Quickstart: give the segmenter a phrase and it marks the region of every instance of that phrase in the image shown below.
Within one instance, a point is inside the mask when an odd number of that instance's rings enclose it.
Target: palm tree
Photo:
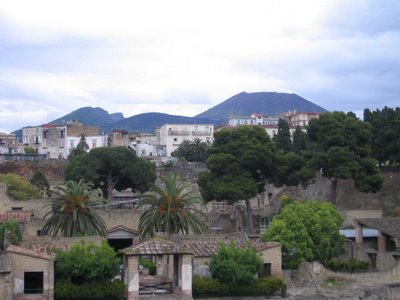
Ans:
[[[106,236],[106,225],[103,219],[98,215],[93,206],[105,203],[100,189],[93,189],[93,184],[85,183],[82,179],[78,182],[70,180],[54,188],[55,197],[51,197],[44,206],[52,209],[42,218],[45,223],[42,230],[43,234],[47,234],[54,237],[60,234],[65,237],[85,236],[94,235]]]
[[[153,184],[150,189],[150,193],[145,194],[139,203],[138,208],[145,207],[145,210],[141,216],[139,222],[139,233],[144,238],[151,236],[156,232],[162,232],[167,233],[168,237],[172,234],[180,233],[187,234],[191,233],[198,234],[203,233],[207,227],[203,221],[204,214],[199,210],[203,205],[202,198],[190,196],[191,192],[187,192],[187,186],[178,180],[177,175],[171,175],[165,178],[161,178],[163,185],[160,187]]]

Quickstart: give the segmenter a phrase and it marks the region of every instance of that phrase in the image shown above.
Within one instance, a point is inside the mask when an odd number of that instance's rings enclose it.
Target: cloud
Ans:
[[[214,1],[206,0],[198,2],[180,1],[148,1],[120,0],[116,2],[98,0],[75,1],[52,1],[48,0],[26,1],[5,0],[0,3],[0,116],[0,128],[11,130],[37,122],[42,123],[62,116],[83,106],[102,107],[111,113],[121,111],[126,117],[143,112],[154,111],[193,116],[242,91],[252,92],[263,91],[294,92],[330,110],[363,110],[366,106],[372,109],[386,105],[395,106],[399,104],[399,51],[399,22],[400,3],[391,0],[375,1],[314,0],[304,1]],[[16,119],[14,109],[23,117]],[[32,110],[38,112],[37,117],[30,114]]]

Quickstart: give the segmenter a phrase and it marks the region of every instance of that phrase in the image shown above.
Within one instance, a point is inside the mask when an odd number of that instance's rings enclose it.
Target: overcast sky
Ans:
[[[10,132],[24,126],[44,124],[83,106],[101,107],[110,113],[121,112],[127,117],[146,112],[156,112],[192,116],[202,112],[240,92],[274,91],[295,93],[329,110],[354,111],[361,115],[364,108],[400,107],[400,0],[317,0],[313,1],[257,0],[146,1],[125,0],[104,1],[98,0],[36,1],[1,0],[0,5],[0,131]]]

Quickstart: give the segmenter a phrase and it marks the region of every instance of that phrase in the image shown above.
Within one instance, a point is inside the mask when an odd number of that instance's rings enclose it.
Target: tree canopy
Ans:
[[[148,190],[150,184],[154,182],[156,177],[154,164],[144,159],[138,157],[130,150],[125,147],[102,147],[93,149],[88,153],[84,153],[72,159],[66,168],[65,173],[66,180],[73,180],[78,181],[82,179],[88,182],[92,182],[94,186],[102,189],[108,200],[112,199],[112,192],[114,189],[119,190],[124,190],[130,188],[134,191],[144,192]]]
[[[281,243],[283,258],[283,264],[284,268],[297,268],[302,261],[311,261],[316,260],[322,263],[327,263],[330,259],[339,255],[344,251],[344,237],[339,234],[339,227],[342,222],[342,218],[333,204],[324,202],[317,200],[307,200],[303,202],[293,200],[283,207],[281,213],[274,218],[269,227],[262,236],[262,240],[267,241],[275,241]]]
[[[143,196],[139,203],[138,209],[144,208],[144,212],[141,214],[139,222],[139,233],[144,238],[151,236],[157,232],[163,232],[169,235],[178,233],[187,234],[193,233],[198,234],[205,232],[206,228],[204,221],[204,217],[201,208],[203,205],[202,199],[196,196],[191,196],[192,191],[188,190],[188,187],[178,179],[177,175],[171,175],[165,178],[161,178],[161,185],[159,186],[154,184],[150,187],[150,191]]]
[[[250,203],[250,198],[256,196],[258,192],[263,191],[266,181],[274,171],[274,157],[272,144],[268,136],[263,128],[256,126],[240,126],[232,129],[228,128],[224,129],[214,134],[214,142],[209,151],[210,155],[206,162],[209,171],[200,173],[198,179],[199,188],[203,198],[207,201],[216,200],[226,200],[232,203],[241,200],[245,200],[247,209],[249,232],[253,232],[252,217],[252,213]]]
[[[371,146],[372,154],[378,162],[380,166],[391,167],[389,168],[397,167],[400,163],[400,138],[399,134],[400,130],[400,108],[398,107],[394,109],[385,107],[381,110],[378,109],[372,112],[368,109],[364,109],[364,121],[370,124],[372,133]]]
[[[379,190],[382,186],[383,178],[378,169],[374,160],[371,155],[370,145],[371,137],[370,125],[357,119],[353,114],[346,115],[344,112],[322,113],[318,119],[312,119],[309,123],[309,127],[307,133],[309,143],[308,148],[311,159],[307,160],[311,167],[316,170],[320,170],[323,175],[333,180],[331,200],[336,201],[336,187],[337,179],[354,179],[356,187],[361,191],[366,192],[374,192]]]
[[[60,234],[64,237],[71,237],[97,235],[106,236],[106,227],[105,223],[95,210],[94,206],[102,204],[106,201],[102,197],[102,193],[100,189],[92,189],[92,184],[88,184],[82,180],[78,182],[72,181],[67,181],[53,189],[54,196],[47,200],[45,207],[49,208],[43,219],[45,223],[42,230],[43,234],[50,235],[54,237]]]
[[[176,150],[171,153],[171,156],[176,157],[182,159],[184,159],[189,162],[203,162],[206,160],[207,156],[207,151],[210,145],[209,143],[203,141],[198,138],[197,138],[192,141],[190,140],[184,140],[179,146]]]
[[[273,137],[273,140],[276,144],[277,148],[285,152],[288,152],[292,150],[292,143],[289,125],[285,119],[280,118],[278,122],[278,130],[277,134]]]

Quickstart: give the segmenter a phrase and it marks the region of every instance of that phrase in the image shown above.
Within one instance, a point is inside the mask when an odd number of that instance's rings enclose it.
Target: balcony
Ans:
[[[192,131],[192,135],[197,136],[209,136],[213,133],[209,131]]]
[[[190,133],[190,131],[188,130],[169,130],[168,133],[168,135],[189,135]]]

